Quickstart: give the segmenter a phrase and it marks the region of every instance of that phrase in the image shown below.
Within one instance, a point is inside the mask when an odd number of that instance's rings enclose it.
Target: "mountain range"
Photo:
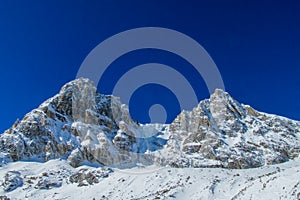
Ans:
[[[255,168],[260,169],[273,165],[285,162],[289,163],[299,161],[300,143],[300,122],[275,115],[260,112],[249,106],[238,102],[225,91],[218,89],[207,99],[203,100],[191,111],[183,111],[169,124],[140,124],[130,116],[128,106],[121,103],[120,98],[110,95],[104,95],[99,93],[91,80],[83,78],[79,78],[64,85],[58,94],[42,103],[39,107],[26,114],[23,119],[16,121],[10,128],[0,135],[0,160],[2,169],[15,163],[25,162],[48,163],[58,159],[72,166],[68,173],[64,172],[69,182],[81,184],[91,185],[99,182],[98,178],[106,177],[115,170],[144,169],[145,174],[153,165],[156,169],[165,167],[175,170],[181,168],[214,168],[227,170]],[[24,187],[24,177],[17,171],[7,171],[3,176],[2,186],[6,192],[11,191],[18,187]],[[296,199],[297,191],[300,187],[300,180],[299,173],[297,173],[299,180],[295,187],[294,196],[286,196]],[[173,194],[159,194],[158,198],[175,198],[177,191]],[[97,167],[98,171],[90,169],[81,169],[82,166]],[[214,188],[221,180],[214,178],[215,183],[209,186]],[[48,188],[62,186],[54,181]],[[46,187],[44,182],[40,182],[41,187]],[[143,196],[154,198],[158,195]],[[89,177],[97,177],[89,182]],[[210,194],[213,200],[215,194]],[[38,183],[34,184],[40,189]],[[204,194],[199,194],[195,199]],[[9,188],[11,181],[13,186]],[[39,177],[43,180],[43,176]]]

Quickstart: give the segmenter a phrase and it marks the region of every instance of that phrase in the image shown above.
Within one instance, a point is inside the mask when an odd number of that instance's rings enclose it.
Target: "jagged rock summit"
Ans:
[[[146,125],[140,124],[131,118],[127,106],[121,103],[119,98],[109,95],[103,95],[98,93],[93,83],[89,79],[80,78],[65,84],[57,95],[47,100],[37,108],[25,115],[22,120],[16,121],[14,125],[0,136],[1,163],[22,160],[36,160],[45,161],[55,158],[67,159],[72,166],[76,167],[84,163],[92,163],[100,165],[119,167],[126,167],[141,163],[145,165],[156,164],[165,166],[169,165],[175,167],[213,167],[236,168],[250,168],[284,162],[299,156],[300,146],[300,123],[283,117],[259,112],[249,106],[238,103],[227,93],[218,89],[212,94],[210,98],[202,101],[191,111],[182,111],[170,125],[150,124]],[[156,130],[155,135],[152,130]]]
[[[284,162],[299,156],[300,139],[299,136],[300,131],[299,122],[278,116],[259,112],[247,105],[240,104],[230,96],[227,92],[217,89],[210,98],[200,102],[198,106],[191,111],[183,111],[170,125],[169,130],[171,134],[165,149],[168,155],[167,162],[175,166],[182,167],[192,166],[193,167],[210,167],[241,168],[251,168],[266,165]]]

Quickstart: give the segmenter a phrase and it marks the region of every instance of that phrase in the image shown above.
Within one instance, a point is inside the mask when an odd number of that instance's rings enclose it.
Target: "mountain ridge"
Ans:
[[[86,162],[95,163],[100,165],[124,168],[134,166],[138,163],[145,165],[157,164],[164,166],[169,165],[175,167],[211,167],[234,168],[250,168],[284,162],[299,156],[300,142],[300,123],[294,120],[257,111],[250,106],[241,104],[232,98],[228,93],[218,89],[207,99],[203,100],[191,111],[182,111],[170,125],[143,125],[130,118],[128,107],[120,102],[120,98],[109,95],[103,95],[97,92],[93,83],[89,79],[80,78],[65,84],[57,95],[47,100],[37,108],[25,115],[23,119],[17,122],[9,129],[4,132],[0,137],[1,163],[12,161],[34,159],[42,161],[58,158],[67,159],[72,166],[76,167]]]

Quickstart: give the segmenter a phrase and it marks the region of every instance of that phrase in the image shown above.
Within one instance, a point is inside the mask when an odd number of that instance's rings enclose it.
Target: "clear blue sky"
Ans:
[[[278,114],[295,119],[300,120],[299,86],[300,82],[300,5],[298,1],[200,1],[176,1],[112,1],[108,0],[98,1],[48,1],[44,4],[40,1],[9,1],[3,0],[0,5],[0,81],[1,97],[0,112],[0,132],[10,127],[16,118],[22,118],[26,113],[35,108],[46,99],[57,93],[62,85],[76,77],[77,71],[83,60],[92,49],[102,41],[118,32],[138,27],[153,26],[170,28],[184,33],[198,41],[209,53],[217,65],[222,75],[227,91],[239,101],[248,104],[261,111]],[[176,67],[186,64],[176,56],[165,52],[145,50],[131,53],[117,60],[111,67],[111,72],[106,73],[108,77],[119,77],[114,71],[121,66],[125,66],[129,69],[135,65],[154,61]],[[170,92],[163,92],[167,97],[158,99],[154,92],[159,86],[155,85],[140,88],[133,96],[130,108],[133,116],[140,121],[147,121],[148,115],[146,109],[148,105],[169,98],[170,110],[169,122],[179,111],[176,107],[177,103]],[[185,75],[191,75],[189,81],[196,83],[196,89],[199,99],[207,98],[209,94],[201,77],[192,77],[192,71],[185,71]],[[105,93],[110,93],[114,79],[106,78],[107,84],[99,89]],[[160,87],[160,92],[167,89]]]

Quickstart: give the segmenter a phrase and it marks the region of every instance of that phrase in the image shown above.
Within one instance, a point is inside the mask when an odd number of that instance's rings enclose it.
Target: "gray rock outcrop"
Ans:
[[[175,167],[213,167],[236,168],[252,168],[270,164],[281,163],[299,156],[300,146],[300,123],[283,117],[259,112],[249,106],[241,104],[232,98],[228,93],[217,89],[210,98],[202,101],[191,111],[182,111],[170,125],[141,125],[131,118],[127,106],[121,103],[119,98],[109,95],[99,94],[92,82],[87,79],[81,78],[65,84],[57,95],[47,100],[37,108],[25,115],[22,120],[17,120],[12,127],[0,135],[0,159],[2,163],[21,160],[36,160],[45,161],[55,158],[68,159],[71,165],[75,167],[87,162],[91,164],[96,163],[100,165],[118,167],[129,167],[139,163],[150,164],[169,165]],[[153,132],[153,130],[158,131],[150,137],[140,137]]]

